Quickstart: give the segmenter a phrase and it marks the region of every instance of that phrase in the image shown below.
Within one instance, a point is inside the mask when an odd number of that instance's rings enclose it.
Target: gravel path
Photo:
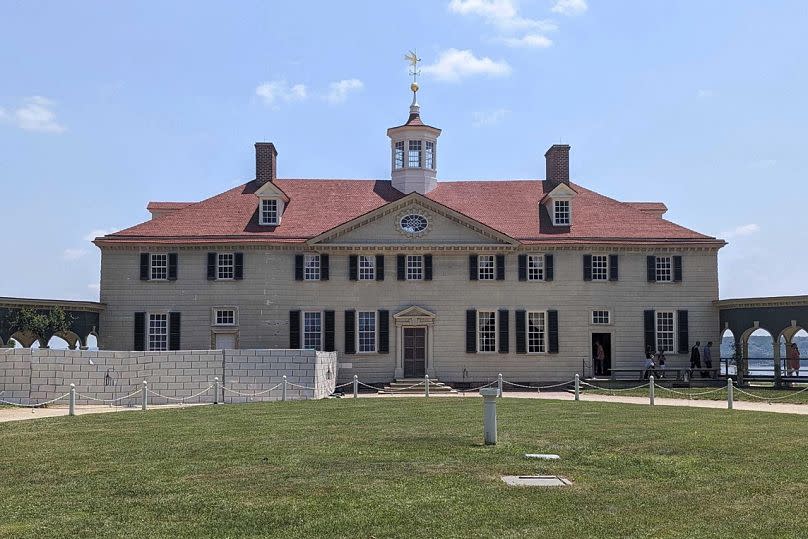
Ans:
[[[0,408],[0,423],[6,422],[28,420],[50,417],[68,416],[68,409],[66,406],[55,406],[36,408],[6,407]],[[81,406],[76,406],[76,414],[78,415],[133,411],[141,411],[140,407],[114,407],[106,405],[83,405]],[[160,409],[177,408],[195,406],[199,406],[200,404],[171,404],[167,405],[151,406],[149,409]]]

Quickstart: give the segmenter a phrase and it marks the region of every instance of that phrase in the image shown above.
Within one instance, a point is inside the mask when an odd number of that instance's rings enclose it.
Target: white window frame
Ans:
[[[324,330],[323,325],[324,317],[322,311],[303,311],[301,314],[302,336],[301,334],[303,349],[313,349],[318,351],[322,351],[323,341],[323,336]],[[317,332],[317,343],[313,348],[307,345],[307,338],[310,334],[314,335],[314,332],[308,332],[306,322],[307,315],[316,315],[319,317],[319,332]]]
[[[170,331],[169,324],[169,313],[165,312],[151,312],[147,314],[147,331],[146,342],[148,351],[169,351],[169,346]],[[153,328],[152,319],[155,317],[162,317],[164,321],[164,332],[158,333],[153,333]],[[152,337],[154,336],[158,336],[162,337],[163,346],[154,348]]]
[[[496,280],[496,255],[478,255],[478,261],[477,274],[478,280]]]
[[[168,268],[169,264],[168,259],[168,253],[150,253],[149,258],[149,280],[156,281],[168,281]],[[162,276],[155,276],[155,270],[161,270]],[[163,264],[155,264],[155,260],[162,260]]]
[[[265,226],[276,226],[280,224],[283,207],[283,201],[277,198],[261,198],[259,204],[259,224]],[[275,206],[275,210],[265,209],[264,204],[274,202]],[[274,220],[272,217],[274,213]]]
[[[525,314],[525,339],[526,353],[536,355],[542,355],[547,354],[548,342],[547,315],[547,310],[528,310]],[[539,349],[535,350],[531,350],[531,315],[541,315],[541,332],[540,330],[541,340],[537,344]]]
[[[411,281],[420,281],[424,280],[424,255],[406,255],[406,264],[405,271],[406,280]]]
[[[397,141],[394,143],[393,154],[393,166],[394,170],[397,170],[405,168],[405,141]]]
[[[597,254],[593,254],[591,257],[591,281],[604,282],[609,280],[609,255]],[[596,266],[596,259],[597,261],[597,269]],[[597,270],[597,276],[596,273],[596,268]]]
[[[675,310],[659,310],[655,312],[654,320],[655,336],[655,344],[656,348],[655,353],[662,349],[663,352],[673,354],[677,353],[676,341],[677,337],[677,316]],[[670,315],[670,330],[663,333],[670,333],[670,348],[662,348],[660,345],[660,314]]]
[[[673,282],[673,256],[669,255],[655,256],[655,281],[658,283],[668,283]]]
[[[477,311],[477,353],[496,353],[498,349],[498,342],[499,322],[496,309],[481,309]],[[483,350],[483,336],[481,316],[483,314],[488,314],[492,315],[493,321],[493,338],[489,341],[492,349],[488,350]]]
[[[230,252],[216,252],[216,280],[220,280],[225,281],[230,280],[234,280],[235,276],[235,254]],[[231,263],[223,263],[223,258],[227,259],[228,256]],[[226,270],[229,274],[229,275],[221,273]]]
[[[433,141],[425,141],[424,156],[424,167],[432,170],[436,170],[436,160],[435,162],[436,155],[435,151],[436,143]]]
[[[356,338],[355,347],[356,353],[363,354],[376,353],[378,349],[378,312],[374,310],[357,310],[355,326],[355,332]],[[371,314],[373,318],[373,342],[372,349],[362,350],[362,337],[360,321],[363,314]]]
[[[572,209],[570,200],[553,200],[553,221],[555,226],[570,226],[572,222]],[[561,211],[560,207],[562,205],[566,208]],[[559,217],[565,217],[560,219]]]
[[[357,279],[360,281],[375,281],[376,277],[376,260],[374,255],[358,255],[357,262]]]
[[[611,311],[608,309],[593,309],[591,312],[590,324],[600,326],[607,325],[612,325],[612,320]],[[606,322],[602,321],[604,318],[604,314],[605,312],[605,318]]]
[[[423,144],[421,140],[408,140],[407,149],[408,149],[407,158],[407,168],[422,168],[423,164]],[[413,166],[413,156],[417,157],[417,164]]]
[[[211,319],[211,325],[215,327],[234,327],[238,326],[238,309],[235,307],[228,307],[216,307],[212,308]],[[219,314],[222,312],[228,312],[228,311],[233,313],[232,319],[233,319],[232,323],[220,322]]]
[[[304,281],[321,281],[321,271],[322,269],[321,258],[319,254],[304,254],[304,264],[303,273]]]
[[[527,278],[528,281],[545,281],[545,259],[544,254],[526,254]],[[534,267],[530,266],[534,263]]]

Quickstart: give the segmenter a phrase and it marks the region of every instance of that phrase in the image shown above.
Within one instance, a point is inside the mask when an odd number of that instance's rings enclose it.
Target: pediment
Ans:
[[[266,182],[260,187],[255,191],[255,195],[260,198],[271,198],[275,197],[284,200],[284,202],[289,202],[289,198],[278,186],[271,182]]]
[[[393,315],[395,320],[399,320],[415,318],[419,318],[433,320],[437,317],[435,314],[419,306],[415,305],[406,308]]]

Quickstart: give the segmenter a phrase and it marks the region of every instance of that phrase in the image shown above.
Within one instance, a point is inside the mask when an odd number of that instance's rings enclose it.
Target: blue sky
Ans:
[[[616,199],[666,202],[671,220],[731,242],[720,254],[721,297],[808,293],[804,233],[807,228],[805,144],[808,139],[806,40],[808,8],[804,2],[675,2],[571,0],[413,0],[404,3],[372,2],[1,2],[0,9],[0,172],[4,261],[0,266],[0,296],[97,299],[100,256],[88,237],[144,221],[148,200],[199,200],[253,178],[255,140],[272,140],[278,148],[280,177],[389,178],[388,128],[405,120],[410,98],[404,52],[415,47],[423,61],[420,100],[424,120],[442,128],[439,168],[440,179],[543,178],[543,153],[551,143],[570,143],[573,180]]]

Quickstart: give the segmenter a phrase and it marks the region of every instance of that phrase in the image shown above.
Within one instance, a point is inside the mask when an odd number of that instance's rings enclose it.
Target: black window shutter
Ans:
[[[505,255],[496,255],[495,259],[496,263],[496,280],[505,280]]]
[[[356,354],[355,339],[355,317],[356,315],[355,310],[346,310],[344,313],[344,336],[345,340],[344,345],[344,354]]]
[[[349,280],[354,281],[358,280],[358,255],[349,255]]]
[[[547,310],[548,334],[548,353],[559,353],[559,339],[558,316],[558,312],[555,310]]]
[[[614,254],[609,255],[609,281],[618,281],[619,275],[618,262],[618,255]]]
[[[168,253],[168,280],[172,281],[177,280],[178,270],[178,253]]]
[[[518,281],[527,281],[527,255],[521,253],[518,257]]]
[[[689,339],[688,316],[688,310],[679,310],[677,313],[678,346],[678,353],[687,353],[689,349]]]
[[[375,255],[376,273],[376,281],[383,281],[384,279],[385,268],[384,265],[384,259],[385,259],[384,255]]]
[[[325,254],[320,254],[320,266],[321,264],[320,279],[321,281],[325,281],[329,280],[330,273],[329,262],[329,255]]]
[[[428,255],[424,255],[424,280],[432,280],[433,276],[433,260],[431,254],[426,254]]]
[[[545,281],[553,281],[554,275],[554,256],[551,254],[546,254],[545,257],[545,267],[544,271],[545,275]]]
[[[134,351],[145,351],[145,322],[146,312],[136,312],[134,320]]]
[[[299,255],[295,255],[295,280],[301,281],[304,280],[304,255],[297,254]],[[300,348],[299,347],[294,348]]]
[[[498,352],[502,353],[509,353],[509,311],[506,309],[500,309],[498,312],[499,334]]]
[[[646,351],[652,352],[656,351],[655,334],[655,310],[644,310],[644,338]]]
[[[216,253],[210,252],[207,255],[207,280],[216,280],[216,257],[217,259]]]
[[[234,254],[234,280],[243,280],[244,276],[244,254],[240,252]]]
[[[583,281],[592,281],[592,255],[583,255]]]
[[[335,311],[331,310],[324,310],[324,343],[323,350],[329,352],[335,350]]]
[[[406,280],[406,255],[397,255],[397,280],[402,281]]]
[[[683,277],[683,273],[682,256],[673,256],[673,282],[681,282]]]
[[[469,255],[469,279],[473,281],[478,280],[478,255]]]
[[[289,310],[289,349],[301,349],[301,339],[300,326],[301,310]]]
[[[656,256],[647,256],[647,282],[656,282]]]
[[[476,333],[477,315],[476,310],[471,309],[466,311],[466,353],[476,353]]]
[[[527,352],[526,341],[526,310],[517,310],[515,314],[516,348],[516,353],[523,354]]]
[[[140,253],[140,280],[149,280],[150,275],[149,274],[149,257],[150,257],[149,253]]]
[[[389,353],[389,310],[378,310],[378,353]]]
[[[181,350],[181,340],[180,336],[181,328],[181,313],[177,312],[169,312],[169,350]]]

